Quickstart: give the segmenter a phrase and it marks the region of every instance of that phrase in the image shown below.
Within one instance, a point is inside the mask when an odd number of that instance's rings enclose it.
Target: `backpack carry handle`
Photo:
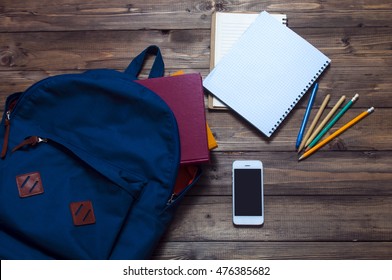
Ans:
[[[164,64],[162,56],[159,47],[155,45],[152,45],[148,47],[132,60],[128,67],[126,68],[125,73],[129,75],[133,78],[137,79],[144,65],[144,64],[147,54],[155,55],[156,56],[150,72],[148,78],[152,78],[163,77],[164,73]]]

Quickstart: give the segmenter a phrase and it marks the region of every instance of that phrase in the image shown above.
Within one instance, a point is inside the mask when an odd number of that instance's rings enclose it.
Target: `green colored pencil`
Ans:
[[[359,96],[360,95],[356,94],[355,95],[340,111],[324,128],[312,141],[308,146],[306,150],[307,150],[311,148],[317,144],[317,143],[328,131],[340,118],[352,105],[358,98]]]

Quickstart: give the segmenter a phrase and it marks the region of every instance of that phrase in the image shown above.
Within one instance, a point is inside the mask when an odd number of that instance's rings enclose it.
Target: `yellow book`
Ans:
[[[218,147],[217,141],[216,140],[208,124],[209,123],[206,123],[207,129],[208,145],[209,150],[212,150]]]

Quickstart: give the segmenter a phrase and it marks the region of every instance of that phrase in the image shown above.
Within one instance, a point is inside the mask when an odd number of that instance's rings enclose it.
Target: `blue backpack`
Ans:
[[[178,197],[173,196],[173,187],[176,180],[180,157],[179,135],[176,120],[171,110],[157,94],[135,82],[142,68],[147,54],[156,55],[149,78],[163,76],[164,66],[159,47],[150,46],[135,58],[124,72],[105,69],[88,71],[81,74],[69,74],[50,77],[35,84],[24,92],[11,95],[6,101],[0,134],[3,143],[0,164],[0,259],[144,259],[149,257],[172,218],[176,205],[187,189]]]

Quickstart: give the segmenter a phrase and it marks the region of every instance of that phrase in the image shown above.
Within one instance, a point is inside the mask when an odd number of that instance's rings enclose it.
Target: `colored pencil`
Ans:
[[[328,137],[309,150],[304,153],[299,159],[299,161],[308,157],[314,153],[326,144],[341,134],[360,121],[374,111],[374,107],[372,107],[365,111],[363,112],[347,123],[332,134]]]
[[[334,114],[340,106],[344,101],[346,97],[343,95],[338,101],[335,105],[330,111],[320,124],[311,135],[305,144],[305,147],[307,147],[311,142],[318,134],[323,128],[325,125]]]
[[[298,154],[303,148],[307,140],[311,134],[321,116],[324,110],[330,99],[330,94],[327,94],[324,99],[318,111],[309,128],[306,133],[304,138],[302,139],[301,144],[298,150]]]
[[[315,98],[318,88],[318,83],[315,83],[310,97],[308,103],[303,119],[299,132],[297,137],[296,144],[296,149],[298,149],[302,141],[304,132],[309,118],[310,114]]]
[[[339,112],[323,129],[312,141],[307,148],[308,149],[309,149],[316,145],[317,143],[333,126],[344,114],[352,105],[358,98],[359,96],[360,95],[356,94],[355,95]]]

